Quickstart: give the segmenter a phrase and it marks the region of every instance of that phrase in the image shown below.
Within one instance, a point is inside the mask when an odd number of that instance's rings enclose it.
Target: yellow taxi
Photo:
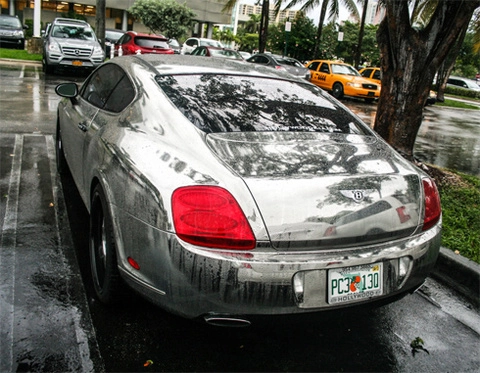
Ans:
[[[312,60],[305,65],[311,72],[311,77],[310,81],[314,84],[332,93],[333,96],[339,99],[345,96],[364,98],[367,102],[371,102],[380,96],[380,85],[373,80],[362,77],[358,71],[352,66],[343,62],[324,60]]]
[[[363,77],[368,78],[374,80],[380,85],[381,85],[381,71],[379,67],[369,67],[365,68],[362,68],[359,72]]]

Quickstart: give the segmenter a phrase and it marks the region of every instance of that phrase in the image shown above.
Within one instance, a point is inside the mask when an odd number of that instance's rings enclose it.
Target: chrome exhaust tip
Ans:
[[[236,317],[225,315],[207,315],[203,317],[207,324],[216,326],[225,327],[247,327],[251,325],[250,321],[240,317]]]

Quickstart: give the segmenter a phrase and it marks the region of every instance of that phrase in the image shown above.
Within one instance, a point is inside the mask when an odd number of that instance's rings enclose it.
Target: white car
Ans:
[[[194,37],[187,39],[184,43],[181,50],[181,54],[190,54],[196,47],[201,46],[211,46],[220,48],[224,48],[223,44],[219,41],[211,39],[203,38],[199,38]]]

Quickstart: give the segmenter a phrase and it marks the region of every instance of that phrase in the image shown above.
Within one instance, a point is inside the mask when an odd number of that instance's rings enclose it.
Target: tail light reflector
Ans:
[[[410,215],[406,213],[406,208],[405,206],[401,206],[396,209],[398,215],[401,223],[403,224],[404,223],[411,219],[411,217]]]
[[[179,238],[186,242],[200,246],[214,248],[236,250],[252,250],[256,245],[256,240],[249,224],[243,212],[234,197],[225,189],[215,186],[191,186],[176,189],[172,196],[172,211],[175,230]]]
[[[441,206],[439,193],[435,184],[433,180],[429,178],[422,179],[423,183],[425,202],[425,212],[423,226],[423,230],[428,230],[439,221],[441,214]]]

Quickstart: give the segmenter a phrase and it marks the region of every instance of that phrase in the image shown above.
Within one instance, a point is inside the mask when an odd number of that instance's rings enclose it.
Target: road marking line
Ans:
[[[56,165],[56,147],[53,135],[45,135],[47,152],[49,163],[51,181],[54,207],[55,225],[59,252],[61,252],[64,258],[64,272],[71,274],[71,270],[67,267],[64,252],[63,244],[61,239],[59,223],[59,215],[58,210],[59,200],[58,195],[61,190],[61,182],[58,175]],[[88,343],[88,338],[81,325],[81,311],[75,307],[76,311],[71,310],[71,315],[74,323],[76,338],[80,359],[82,366],[81,372],[93,372],[94,370],[93,363],[90,357],[90,351]],[[69,289],[69,280],[70,276],[66,276],[66,288]],[[70,296],[67,291],[68,296]]]
[[[0,302],[0,371],[12,372],[13,348],[14,310],[15,290],[14,286],[15,280],[15,257],[17,230],[17,220],[19,200],[19,190],[21,171],[21,163],[23,151],[23,135],[16,135],[15,140],[12,164],[10,175],[5,212],[5,217],[0,240],[0,283],[2,288]]]

